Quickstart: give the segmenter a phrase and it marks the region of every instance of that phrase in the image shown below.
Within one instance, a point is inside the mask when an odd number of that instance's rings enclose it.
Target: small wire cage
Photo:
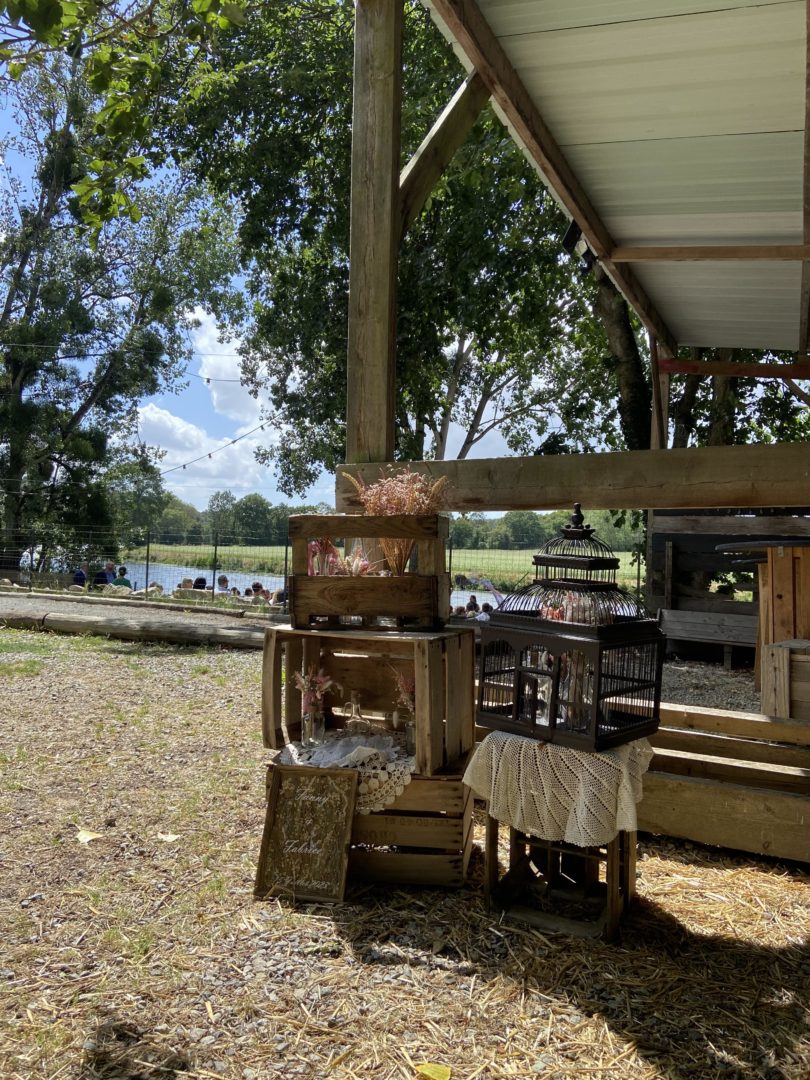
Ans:
[[[505,597],[488,622],[482,625],[481,660],[477,720],[482,726],[592,751],[603,750],[653,733],[658,728],[664,639],[656,621],[649,618],[633,597],[616,585],[617,558],[585,522],[577,503],[569,525],[534,556],[536,575],[534,583]]]

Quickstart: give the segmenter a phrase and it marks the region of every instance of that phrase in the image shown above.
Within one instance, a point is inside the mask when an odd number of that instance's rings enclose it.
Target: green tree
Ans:
[[[239,543],[247,545],[268,545],[276,543],[275,537],[277,533],[276,522],[271,504],[260,494],[250,494],[237,501],[233,508],[233,528],[235,536]]]
[[[543,541],[547,535],[543,517],[534,512],[528,511],[510,511],[503,516],[502,523],[508,534],[510,546],[517,548],[527,548],[538,547]]]
[[[322,464],[333,469],[344,457],[345,368],[347,303],[353,22],[352,5],[313,0],[304,5],[287,1],[262,7],[242,28],[222,36],[210,60],[195,69],[171,135],[193,168],[222,194],[238,199],[244,215],[240,232],[255,320],[248,330],[243,373],[254,392],[285,417],[284,438],[258,456],[276,466],[284,492],[305,488]],[[588,445],[597,442],[617,415],[608,385],[582,408],[583,365],[571,364],[571,327],[595,327],[584,284],[558,244],[565,222],[534,171],[530,169],[493,113],[487,109],[431,196],[430,203],[403,241],[400,266],[397,352],[398,456],[416,458],[446,455],[451,424],[462,427],[462,458],[490,431],[497,427],[515,452],[530,452],[544,435],[563,426]],[[402,134],[405,159],[414,150],[460,80],[459,65],[420,4],[408,2]]]
[[[20,169],[0,201],[0,511],[2,516],[1,563],[12,570],[17,564],[19,545],[30,531],[44,531],[55,523],[111,525],[109,491],[103,479],[109,465],[150,456],[137,439],[137,400],[178,385],[189,357],[190,311],[198,304],[223,315],[231,298],[226,285],[234,268],[227,215],[204,201],[187,183],[169,178],[138,193],[143,217],[136,223],[127,218],[112,219],[100,229],[94,243],[86,226],[77,217],[76,197],[71,188],[96,150],[92,111],[94,99],[81,62],[54,59],[32,70],[9,87],[7,105],[18,130],[0,149]]]
[[[169,503],[170,496],[165,488],[158,468],[152,460],[146,448],[140,448],[134,457],[121,455],[121,460],[114,462],[106,471],[101,482],[108,503],[115,533],[128,543],[143,543],[153,521],[157,521]]]
[[[191,504],[179,499],[176,495],[169,493],[166,504],[159,517],[152,522],[151,534],[153,539],[162,543],[193,543],[202,541],[201,513]]]
[[[210,539],[216,538],[222,543],[232,542],[234,533],[236,500],[230,490],[214,493],[210,498],[204,514],[206,531]]]

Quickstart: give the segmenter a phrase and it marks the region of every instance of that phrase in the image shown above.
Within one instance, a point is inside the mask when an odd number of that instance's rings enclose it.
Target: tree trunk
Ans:
[[[622,432],[628,450],[649,449],[652,408],[652,394],[638,348],[638,344],[631,325],[628,306],[604,270],[596,264],[593,271],[597,290],[595,309],[605,332],[612,359],[618,393],[619,414]]]
[[[707,445],[714,446],[734,444],[737,400],[737,378],[728,376],[712,376],[712,394],[711,417]],[[718,353],[718,360],[729,361],[733,358],[734,349],[720,349]]]

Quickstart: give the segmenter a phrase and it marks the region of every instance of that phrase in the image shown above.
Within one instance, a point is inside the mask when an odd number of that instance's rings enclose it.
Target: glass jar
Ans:
[[[363,716],[359,706],[359,692],[353,689],[350,693],[350,710],[345,722],[345,730],[348,735],[364,735],[369,733],[370,729],[370,723],[367,718]]]
[[[325,739],[325,715],[322,707],[315,707],[303,715],[302,720],[302,744],[305,746],[317,746],[322,745]]]

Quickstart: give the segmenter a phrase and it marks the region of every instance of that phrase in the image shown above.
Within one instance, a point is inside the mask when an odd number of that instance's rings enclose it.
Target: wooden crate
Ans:
[[[667,704],[662,704],[660,730],[649,739],[656,753],[643,783],[643,797],[638,807],[638,829],[708,844],[810,863],[810,726],[806,722],[776,719],[764,715]]]
[[[454,767],[474,744],[474,686],[475,632],[468,628],[428,632],[331,631],[301,630],[281,626],[269,628],[265,634],[263,669],[262,709],[264,746],[274,748],[301,737],[301,695],[294,685],[293,672],[306,670],[313,664],[326,670],[342,687],[347,701],[351,690],[360,691],[360,708],[374,714],[392,711],[395,694],[393,668],[415,677],[416,758],[418,774],[431,776],[445,767]],[[342,704],[341,696],[326,698],[328,727],[339,722],[329,706]]]
[[[461,782],[463,767],[450,773],[429,777],[414,777],[395,802],[379,813],[354,814],[349,854],[348,879],[388,884],[406,884],[432,886],[459,887],[465,882],[473,841],[472,815],[474,802],[470,789]],[[271,790],[273,768],[272,763],[267,767],[266,798]]]
[[[762,712],[773,717],[810,721],[810,640],[786,640],[762,648]]]
[[[449,519],[438,516],[292,515],[289,520],[289,534],[292,550],[292,577],[288,580],[291,624],[298,629],[316,628],[338,629],[362,620],[363,626],[387,629],[386,623],[395,620],[390,629],[414,626],[437,629],[444,625],[450,614],[450,578],[446,571],[446,542],[449,530]],[[365,542],[383,539],[410,539],[415,541],[417,570],[398,577],[370,575],[353,576],[309,576],[308,571],[308,545],[310,540],[320,537],[346,541],[349,553],[353,537]]]
[[[470,789],[463,784],[460,770],[450,775],[414,777],[397,800],[383,811],[365,815],[355,814],[349,856],[349,878],[384,883],[458,887],[465,882],[473,841],[472,819],[473,801]]]

